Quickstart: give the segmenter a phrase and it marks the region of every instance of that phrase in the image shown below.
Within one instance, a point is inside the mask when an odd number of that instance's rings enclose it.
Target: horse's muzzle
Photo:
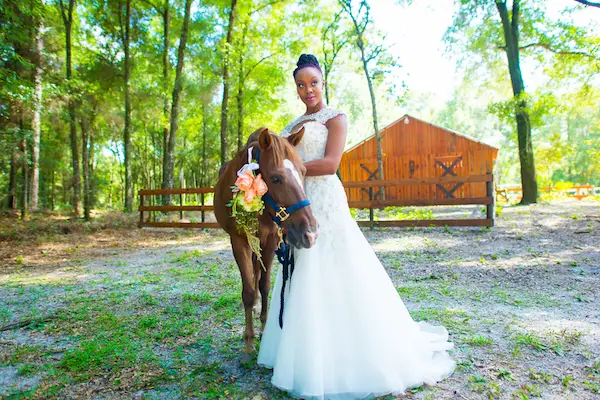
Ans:
[[[287,228],[287,237],[289,244],[297,248],[311,248],[316,242],[318,235],[318,229],[319,228],[315,227],[314,232],[309,226],[302,228],[298,226],[293,225]]]

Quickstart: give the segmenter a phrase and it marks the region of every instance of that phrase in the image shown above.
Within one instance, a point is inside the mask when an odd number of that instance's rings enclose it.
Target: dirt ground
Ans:
[[[254,364],[240,365],[243,323],[239,276],[226,237],[219,231],[155,230],[134,228],[134,218],[86,224],[42,217],[23,223],[3,216],[0,225],[0,398],[197,399],[277,399],[289,397],[269,384],[271,372]],[[573,200],[499,209],[495,228],[428,228],[363,230],[414,318],[446,326],[456,347],[450,352],[459,364],[453,376],[435,386],[415,389],[398,398],[431,399],[600,399],[600,201]],[[452,210],[446,214],[474,216],[478,210]]]

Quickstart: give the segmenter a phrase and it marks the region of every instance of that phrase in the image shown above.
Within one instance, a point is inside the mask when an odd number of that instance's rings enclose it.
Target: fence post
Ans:
[[[143,211],[142,208],[144,205],[144,196],[141,192],[141,190],[137,193],[139,193],[140,215],[140,219],[138,227],[140,228],[143,227],[144,223]]]
[[[491,221],[491,226],[494,226],[495,210],[495,205],[494,182],[494,176],[495,175],[491,174],[491,178],[486,184],[486,196],[491,199],[491,203],[487,205],[486,214],[487,219]]]
[[[184,206],[183,205],[183,195],[181,192],[179,196],[180,198],[180,207]],[[183,218],[183,210],[180,210],[180,220],[184,219]]]
[[[203,208],[201,211],[201,222],[204,223],[205,221],[205,212]],[[204,206],[205,204],[205,195],[203,192],[201,195],[201,206]]]

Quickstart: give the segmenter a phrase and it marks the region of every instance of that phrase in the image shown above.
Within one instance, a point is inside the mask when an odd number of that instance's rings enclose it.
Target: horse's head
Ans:
[[[268,193],[279,207],[290,207],[299,203],[306,199],[304,188],[304,178],[306,170],[301,159],[295,149],[303,137],[304,129],[285,138],[270,133],[267,128],[262,128],[256,133],[260,154],[259,165],[262,176],[268,187]],[[309,248],[316,242],[318,225],[310,206],[306,206],[297,209],[289,214],[288,218],[280,223],[286,229],[288,242],[295,247]],[[276,211],[267,203],[267,212],[274,216]]]

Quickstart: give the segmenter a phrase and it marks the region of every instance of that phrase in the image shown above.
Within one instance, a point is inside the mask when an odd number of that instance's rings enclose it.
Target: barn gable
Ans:
[[[405,179],[453,176],[483,175],[492,173],[498,152],[498,148],[448,129],[437,126],[409,115],[405,115],[381,130],[384,171],[384,179]],[[375,136],[373,135],[345,151],[340,164],[341,177],[343,181],[362,181],[374,178],[374,173],[377,169]],[[386,189],[386,198],[412,200],[445,197],[452,188],[443,188],[437,185],[403,187],[393,187]],[[474,184],[464,184],[450,192],[452,196],[469,197],[483,195],[485,188]],[[349,200],[364,200],[368,195],[365,190],[347,189]]]

